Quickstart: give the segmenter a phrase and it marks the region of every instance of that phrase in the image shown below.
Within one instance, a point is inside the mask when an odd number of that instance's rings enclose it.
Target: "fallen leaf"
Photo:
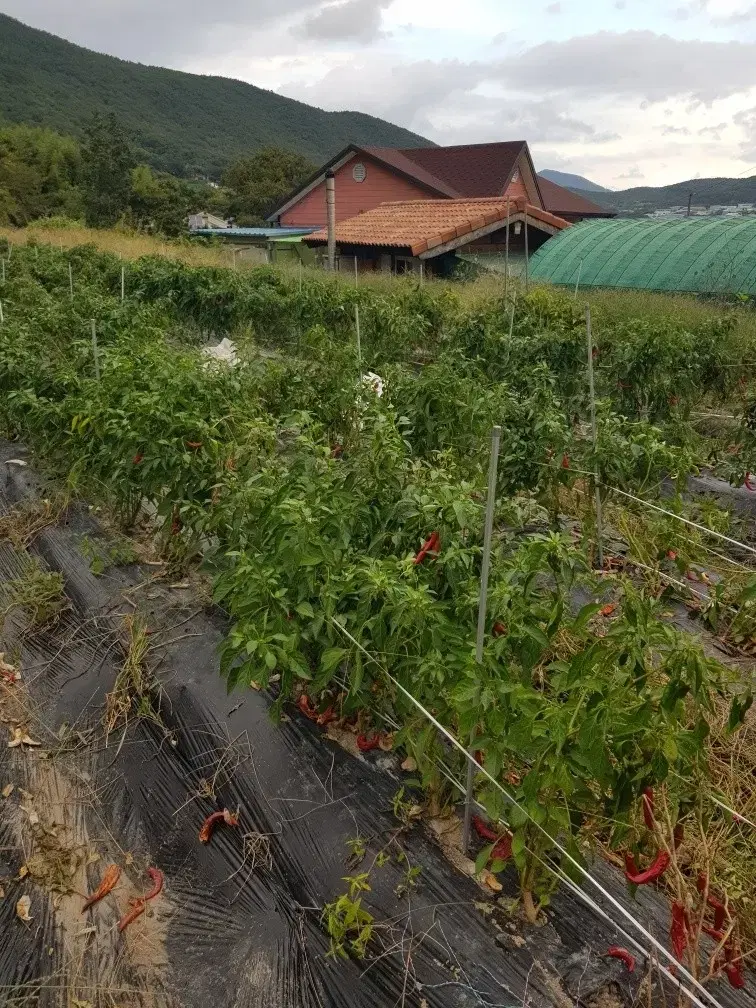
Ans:
[[[379,737],[379,748],[384,751],[391,751],[393,748],[393,740],[394,742],[393,734],[381,733]]]
[[[22,467],[25,467],[29,464],[25,461],[20,459],[10,459],[5,461],[7,465],[14,465]]]
[[[492,873],[485,869],[480,873],[480,878],[486,887],[495,892],[501,892],[503,888],[502,884],[500,883]]]
[[[12,793],[14,789],[14,784],[7,784],[1,791],[2,797],[7,799]]]
[[[23,729],[17,727],[13,729],[13,735],[12,739],[7,746],[9,748],[15,748],[23,745],[36,747],[41,746],[41,742],[32,739]]]
[[[18,874],[18,878],[21,879],[25,878],[29,874],[29,870],[26,865],[22,865],[19,870]]]
[[[33,826],[39,824],[39,817],[36,811],[32,810],[28,812],[29,820],[29,824]]]
[[[33,918],[30,916],[29,911],[31,905],[31,901],[29,895],[25,895],[20,897],[16,904],[16,913],[19,919],[25,922],[30,922]]]
[[[408,756],[401,764],[401,769],[405,771],[410,772],[417,770],[417,762],[412,756]]]

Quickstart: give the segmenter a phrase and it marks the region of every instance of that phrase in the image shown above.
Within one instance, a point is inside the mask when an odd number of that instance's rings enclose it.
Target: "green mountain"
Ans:
[[[756,204],[756,175],[749,178],[718,178],[696,179],[661,187],[637,187],[620,191],[592,193],[591,200],[600,205],[627,215],[637,215],[678,206],[687,206],[690,194],[693,206],[734,205],[745,203]],[[569,186],[576,192],[575,186]]]
[[[556,170],[546,169],[538,173],[540,175],[556,184],[570,189],[577,192],[582,192],[586,191],[595,192],[610,192],[610,190],[591,181],[583,176]]]
[[[138,157],[153,166],[185,177],[200,175],[216,178],[232,160],[268,145],[289,148],[320,164],[350,142],[380,146],[431,146],[430,141],[383,120],[357,112],[328,112],[237,80],[191,74],[129,62],[88,50],[0,14],[0,116],[10,121],[51,127],[77,136],[96,110],[113,112],[126,129]]]

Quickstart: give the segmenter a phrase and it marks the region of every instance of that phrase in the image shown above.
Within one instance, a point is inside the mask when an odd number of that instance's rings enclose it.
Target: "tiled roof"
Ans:
[[[459,238],[463,238],[481,228],[506,220],[508,201],[502,197],[470,199],[421,200],[385,203],[374,209],[337,223],[336,228],[336,242],[340,244],[408,248],[414,257]],[[535,222],[539,221],[559,230],[569,226],[567,222],[542,209],[527,205],[527,215]],[[509,210],[512,220],[523,220],[526,208],[524,200],[509,201]],[[321,244],[327,241],[327,230],[323,229],[305,237],[306,243]]]
[[[539,175],[538,182],[545,208],[556,214],[565,213],[585,215],[615,216],[614,212],[606,209],[575,193]]]
[[[404,149],[398,152],[421,170],[430,174],[453,191],[448,195],[471,198],[499,196],[504,192],[520,155],[526,147],[526,141],[518,141],[457,146]]]

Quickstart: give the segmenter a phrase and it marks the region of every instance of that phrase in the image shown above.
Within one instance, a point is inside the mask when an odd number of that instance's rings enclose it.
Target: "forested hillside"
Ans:
[[[93,52],[0,14],[0,116],[11,121],[49,127],[79,136],[85,123],[97,112],[113,112],[126,131],[138,158],[151,166],[184,177],[203,175],[216,179],[234,160],[267,146],[285,147],[319,164],[350,142],[382,146],[416,146],[430,143],[410,131],[359,112],[327,112],[237,80],[202,76],[137,64]]]

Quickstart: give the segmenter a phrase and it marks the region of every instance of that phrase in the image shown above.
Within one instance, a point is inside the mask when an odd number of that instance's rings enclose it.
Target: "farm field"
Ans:
[[[585,301],[560,291],[381,280],[357,286],[309,272],[234,271],[193,258],[119,255],[92,246],[59,247],[32,241],[6,244],[0,296],[0,415],[5,437],[19,440],[63,499],[90,502],[124,541],[158,552],[166,582],[191,581],[229,618],[220,664],[231,699],[254,690],[271,691],[273,717],[301,716],[358,752],[397,752],[406,774],[394,801],[397,819],[432,818],[459,804],[466,759],[437,726],[476,753],[476,871],[489,893],[516,874],[512,911],[526,928],[544,920],[559,888],[586,885],[584,872],[603,857],[636,892],[660,891],[668,917],[663,944],[681,965],[680,982],[726,993],[753,986],[756,730],[751,710],[756,636],[756,320],[750,306],[595,293],[590,296],[597,438],[592,435]],[[324,908],[319,925],[336,960],[376,956],[370,892],[386,852],[356,837],[345,893]],[[482,662],[474,658],[491,430],[502,427],[493,527],[493,550]],[[228,336],[237,347],[237,365],[214,362],[202,351]],[[93,558],[92,571],[125,561],[123,557]]]

